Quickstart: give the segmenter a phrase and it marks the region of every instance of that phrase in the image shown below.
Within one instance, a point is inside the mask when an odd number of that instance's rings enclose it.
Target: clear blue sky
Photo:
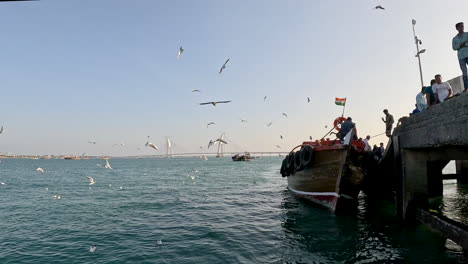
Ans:
[[[378,134],[384,131],[382,108],[388,108],[396,119],[412,111],[420,83],[411,23],[412,18],[417,20],[416,30],[427,52],[422,56],[425,81],[429,82],[433,74],[440,73],[447,79],[460,75],[456,54],[451,48],[451,39],[456,33],[453,25],[461,20],[468,23],[467,0],[439,1],[433,0],[407,1],[403,0],[361,1],[211,1],[93,0],[43,0],[35,2],[0,3],[0,30],[2,41],[0,53],[0,100],[2,112],[0,122],[6,130],[0,137],[0,153],[51,154],[127,155],[164,153],[165,136],[169,136],[174,142],[174,152],[198,151],[200,145],[206,150],[207,142],[226,131],[229,151],[276,151],[279,144],[285,152],[309,137],[321,138],[336,116],[341,115],[341,107],[334,105],[334,97],[348,97],[345,115],[353,117],[361,136]],[[156,153],[150,148],[136,149],[143,146],[148,135],[162,149]],[[229,105],[199,106],[200,101],[233,100]],[[231,59],[223,73],[218,76],[218,70],[227,58]],[[186,49],[180,60],[175,59],[180,45]],[[378,137],[370,143],[386,142],[386,137]],[[371,10],[377,4],[384,6],[386,11]],[[202,94],[191,93],[191,89],[200,89]],[[125,147],[111,146],[124,141]],[[208,122],[216,122],[215,126],[205,127]],[[89,140],[97,141],[96,145],[87,144]],[[248,119],[247,123],[240,123],[241,118]],[[272,120],[273,126],[265,125]]]

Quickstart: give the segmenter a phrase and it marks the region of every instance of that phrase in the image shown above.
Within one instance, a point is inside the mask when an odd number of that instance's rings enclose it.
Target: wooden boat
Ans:
[[[255,158],[250,156],[250,153],[246,152],[245,153],[241,154],[243,153],[234,154],[236,155],[232,156],[232,160],[235,161],[247,161],[255,159]]]
[[[296,147],[290,153],[283,161],[281,169],[281,173],[283,177],[287,177],[288,185],[288,189],[296,195],[328,208],[333,212],[341,211],[351,209],[357,204],[357,198],[366,174],[367,161],[372,160],[366,157],[370,154],[364,151],[365,144],[361,139],[351,142],[352,132],[348,139],[348,143],[338,139],[334,140],[307,141]]]

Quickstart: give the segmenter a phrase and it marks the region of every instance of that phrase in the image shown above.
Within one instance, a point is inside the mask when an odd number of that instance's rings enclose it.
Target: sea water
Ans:
[[[0,193],[0,263],[235,263],[467,263],[459,249],[425,226],[404,227],[394,217],[394,205],[389,200],[375,203],[361,194],[357,213],[341,217],[293,196],[287,189],[287,181],[279,173],[281,157],[264,157],[249,162],[234,162],[227,158],[120,159],[110,159],[112,170],[104,168],[104,160],[45,160],[3,159],[0,165]],[[460,211],[453,216],[465,222],[464,211],[468,206],[464,199],[468,191],[452,182],[445,184],[448,195],[441,209],[451,213],[453,208]],[[90,185],[87,176],[93,177],[97,183]],[[39,167],[44,168],[44,175],[35,169]],[[90,252],[91,245],[96,247],[96,252]]]

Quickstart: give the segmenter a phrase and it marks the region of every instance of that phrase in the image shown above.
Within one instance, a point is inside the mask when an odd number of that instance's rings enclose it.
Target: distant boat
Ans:
[[[63,159],[68,160],[77,160],[81,158],[74,156],[73,156],[64,156]]]
[[[241,153],[235,154],[236,155],[232,156],[232,160],[235,161],[249,161],[255,159],[255,157],[251,157],[250,154],[251,153],[246,152],[245,153]]]

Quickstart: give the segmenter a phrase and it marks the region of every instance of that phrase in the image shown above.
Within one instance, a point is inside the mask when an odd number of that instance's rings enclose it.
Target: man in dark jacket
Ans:
[[[355,128],[355,124],[352,122],[352,118],[350,117],[348,117],[346,121],[341,124],[340,136],[340,140],[343,140],[346,135],[354,128]]]

